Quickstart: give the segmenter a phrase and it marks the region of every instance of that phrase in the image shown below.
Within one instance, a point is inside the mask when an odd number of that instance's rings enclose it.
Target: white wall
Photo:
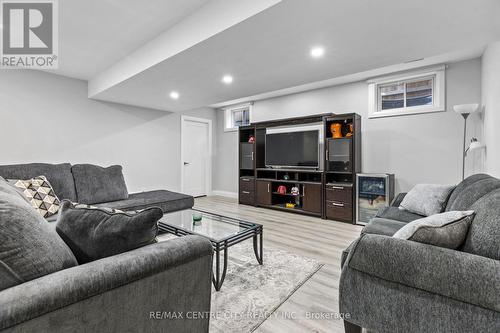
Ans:
[[[458,183],[461,179],[463,119],[452,111],[452,106],[456,104],[479,102],[481,98],[481,63],[479,58],[449,65],[447,71],[447,112],[430,114],[371,119],[367,118],[368,90],[366,82],[360,82],[299,93],[255,102],[253,109],[253,122],[330,112],[339,114],[355,112],[362,116],[362,152],[363,172],[372,173],[396,173],[396,191],[406,191],[418,183]],[[237,192],[237,138],[235,133],[225,132],[221,129],[223,122],[223,111],[217,111],[218,122],[217,135],[219,144],[216,164],[218,172],[215,178],[214,189]],[[475,116],[470,119],[471,136],[480,120]],[[482,167],[469,162],[467,174],[478,171]]]
[[[125,178],[130,192],[154,189],[167,189],[176,191],[180,189],[180,113],[172,113],[91,100],[87,96],[87,82],[37,71],[17,70],[3,70],[0,74],[0,164],[39,162],[57,163],[61,162],[80,163],[92,163],[105,166],[115,164],[123,165]],[[189,115],[212,119],[215,125],[216,115],[213,109],[206,108],[183,113]]]
[[[500,42],[496,42],[488,46],[485,51],[482,58],[482,102],[484,109],[484,142],[486,145],[486,171],[490,174],[496,177],[500,177]]]

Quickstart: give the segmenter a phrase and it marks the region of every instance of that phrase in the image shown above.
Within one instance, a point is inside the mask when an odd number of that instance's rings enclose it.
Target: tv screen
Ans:
[[[319,130],[309,130],[311,131],[306,131],[279,133],[266,134],[266,146],[265,150],[266,160],[266,166],[271,167],[296,167],[319,168]]]

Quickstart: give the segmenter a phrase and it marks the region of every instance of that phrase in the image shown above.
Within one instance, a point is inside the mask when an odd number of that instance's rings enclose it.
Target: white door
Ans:
[[[182,116],[181,124],[181,156],[182,192],[196,197],[208,195],[210,191],[211,179],[211,144],[212,138],[211,127],[211,120],[184,116]]]

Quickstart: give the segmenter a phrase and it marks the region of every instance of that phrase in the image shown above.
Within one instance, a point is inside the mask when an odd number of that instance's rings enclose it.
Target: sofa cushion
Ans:
[[[459,183],[451,194],[449,198],[445,209],[446,211],[453,210],[465,210],[458,207],[453,206],[457,198],[468,192],[464,189],[480,180],[487,179],[494,178],[486,174],[476,174],[466,178],[466,179]]]
[[[409,223],[395,233],[393,237],[422,243],[445,248],[456,249],[460,247],[463,243],[467,234],[470,225],[474,217],[474,211],[450,211],[420,219]]]
[[[79,204],[80,203],[91,204],[128,199],[128,192],[123,175],[121,166],[117,165],[111,166],[106,168],[95,165],[87,164],[77,164],[72,166],[72,170]]]
[[[33,164],[2,165],[0,167],[0,176],[6,179],[28,179],[43,175],[44,175],[51,184],[58,198],[62,200],[65,199],[76,201],[77,200],[75,186],[72,173],[71,172],[71,164],[68,163],[60,164],[31,163]]]
[[[377,214],[376,217],[393,220],[396,220],[402,222],[410,222],[419,219],[423,217],[422,215],[415,214],[405,210],[399,209],[399,207],[395,207],[391,206],[389,207],[385,207],[380,209]]]
[[[5,289],[78,264],[71,251],[44,219],[22,196],[19,192],[4,180],[0,179],[0,290]]]
[[[39,212],[42,217],[47,218],[56,215],[59,209],[60,201],[54,191],[50,183],[45,176],[40,176],[26,180],[8,180],[9,183],[18,189],[27,199],[34,208]]]
[[[95,205],[99,207],[107,207],[124,210],[138,210],[153,206],[157,206],[161,208],[164,213],[172,212],[191,208],[194,204],[194,200],[192,196],[187,195],[175,192],[172,192],[164,190],[157,190],[151,191],[130,194],[128,199],[112,202],[107,202]]]
[[[484,196],[471,206],[471,209],[475,211],[476,215],[470,227],[463,249],[463,251],[490,258],[500,260],[500,188]]]
[[[458,210],[469,210],[472,205],[482,197],[496,189],[500,188],[500,180],[489,176],[485,178],[476,179],[477,181],[469,183],[465,186],[456,189],[453,193],[453,200],[451,197],[446,209],[447,211]]]
[[[449,185],[427,184],[417,184],[408,192],[400,204],[400,208],[402,208],[413,213],[425,216],[429,216],[443,212],[449,197],[455,186]]]
[[[56,226],[56,231],[70,248],[80,264],[129,251],[155,242],[158,231],[157,221],[164,215],[159,207],[151,207],[142,211],[128,212],[117,211],[110,208],[102,208],[81,204],[74,204],[66,200],[62,202]]]
[[[408,224],[405,222],[382,218],[376,218],[378,217],[371,219],[369,223],[362,229],[362,234],[378,234],[382,235],[393,236],[396,232]]]

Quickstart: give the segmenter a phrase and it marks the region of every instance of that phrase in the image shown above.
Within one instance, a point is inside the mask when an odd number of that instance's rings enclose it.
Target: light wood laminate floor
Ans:
[[[195,208],[213,212],[258,223],[264,225],[264,252],[267,245],[271,246],[318,260],[325,265],[305,283],[268,318],[256,331],[260,333],[275,333],[284,332],[288,333],[301,332],[344,332],[342,320],[334,319],[312,319],[308,314],[326,315],[338,313],[338,286],[340,274],[340,260],[342,251],[354,240],[359,236],[361,230],[359,226],[291,213],[259,208],[238,204],[236,199],[215,196],[195,198]]]

